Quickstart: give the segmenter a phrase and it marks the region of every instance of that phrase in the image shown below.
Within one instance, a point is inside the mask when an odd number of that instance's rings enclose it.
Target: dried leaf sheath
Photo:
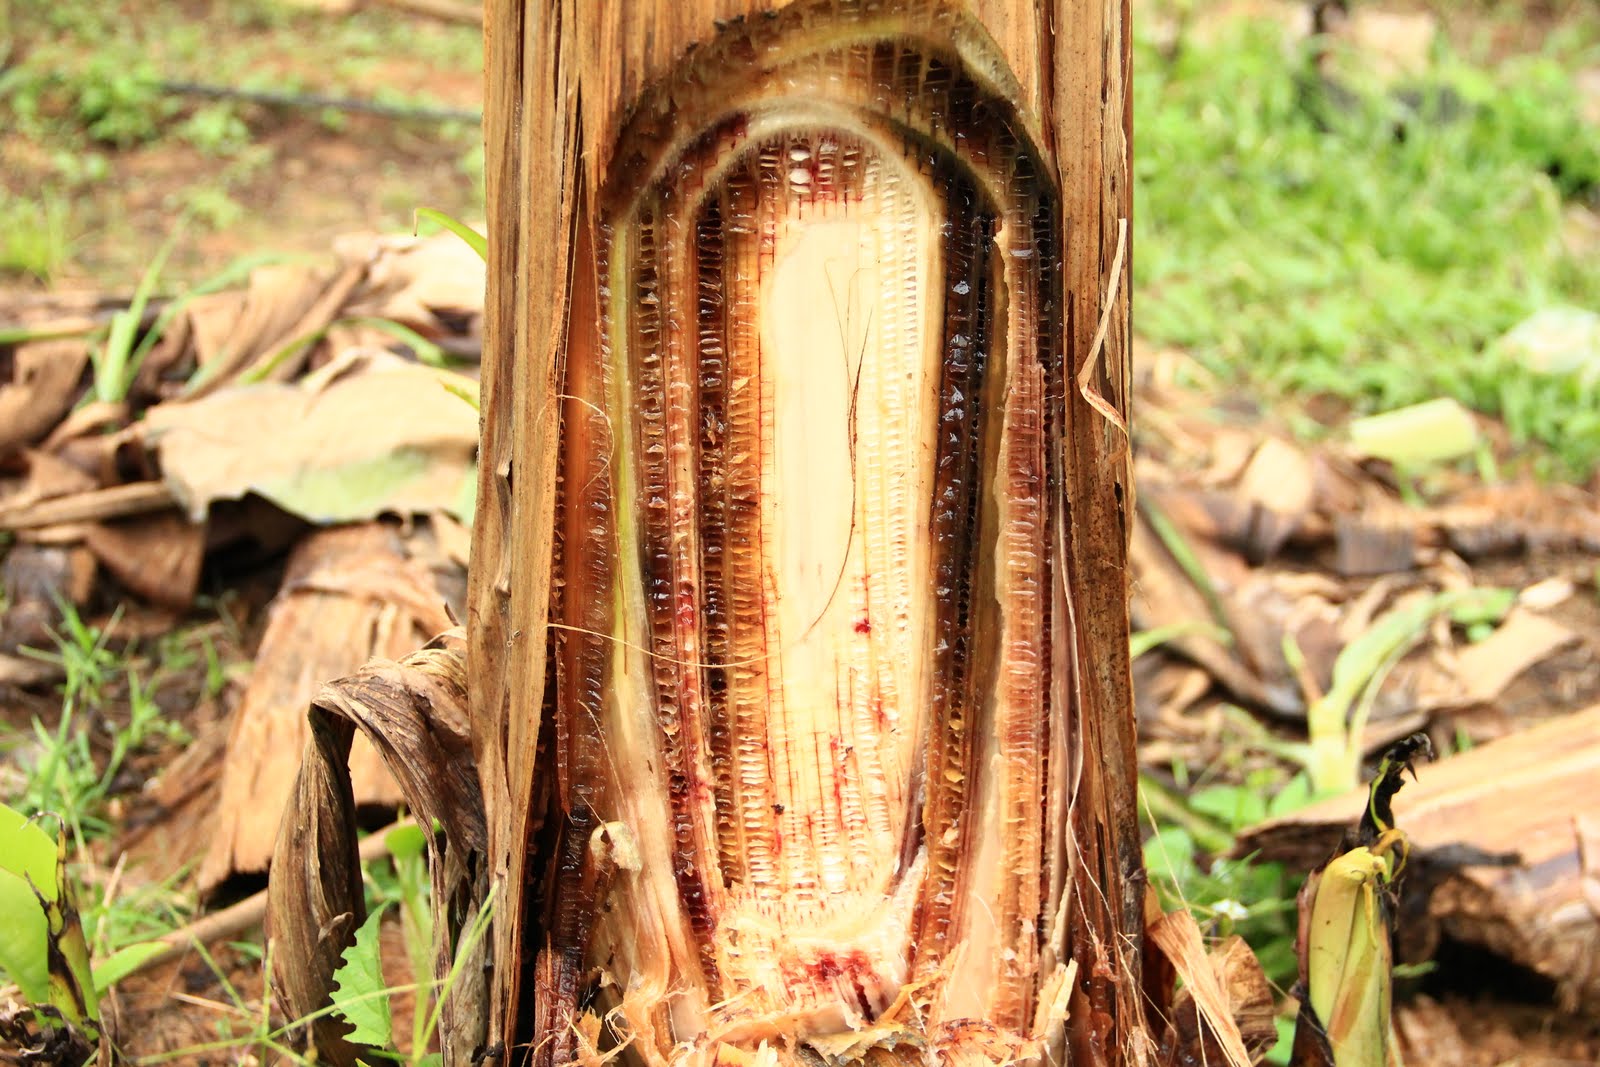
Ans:
[[[850,1041],[1010,1058],[1041,1054],[1040,987],[1060,988],[1063,971],[1038,965],[1064,891],[1065,842],[1045,835],[1049,752],[1066,710],[1050,704],[1050,494],[1062,490],[1045,442],[1064,417],[1054,210],[1012,117],[952,62],[903,42],[873,40],[786,59],[729,98],[724,85],[629,133],[656,176],[639,197],[618,202],[595,247],[598,332],[569,344],[561,476],[555,744],[562,828],[556,843],[539,1006],[555,1062],[578,1046],[577,1001],[599,968],[615,1039],[656,1062]],[[601,824],[614,824],[638,843],[639,868],[597,879],[592,843]],[[711,120],[705,133],[672,124],[698,115]],[[828,102],[818,113],[794,102],[807,97]]]
[[[420,823],[440,828],[428,841],[429,867],[435,913],[435,977],[443,982],[462,951],[461,966],[440,1006],[440,1046],[452,1052],[484,1047],[489,1016],[484,966],[488,948],[480,941],[468,952],[461,949],[464,936],[488,901],[484,808],[470,748],[466,718],[468,678],[461,632],[454,629],[398,662],[377,659],[349,677],[323,686],[309,712],[309,735],[292,794],[286,806],[272,864],[267,927],[273,955],[272,984],[279,1008],[289,1020],[307,1020],[319,1057],[336,1065],[355,1064],[363,1050],[347,1042],[348,1023],[324,1011],[336,967],[366,915],[357,851],[357,826],[348,763],[351,741],[358,730],[370,740]]]

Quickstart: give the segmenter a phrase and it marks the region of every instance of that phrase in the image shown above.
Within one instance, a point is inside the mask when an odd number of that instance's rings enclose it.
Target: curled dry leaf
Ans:
[[[171,489],[161,482],[136,482],[103,489],[95,489],[22,505],[0,507],[0,530],[39,531],[43,528],[143,514],[169,507],[175,502]]]
[[[245,292],[228,291],[195,298],[184,310],[195,349],[195,359],[203,377],[198,387],[201,392],[224,385],[234,374],[300,336],[298,325],[306,321],[328,291],[327,273],[300,263],[266,265],[251,272]]]
[[[1257,536],[1252,547],[1257,560],[1272,558],[1304,520],[1315,504],[1312,461],[1305,451],[1277,437],[1268,437],[1259,445],[1243,472],[1237,490],[1239,496],[1254,506],[1252,527]]]
[[[1146,933],[1151,945],[1162,954],[1184,986],[1175,997],[1163,1041],[1163,1064],[1210,1064],[1246,1067],[1255,1062],[1276,1039],[1272,993],[1258,961],[1240,938],[1231,937],[1208,953],[1195,920],[1188,911],[1174,911],[1146,925]]]
[[[88,347],[82,340],[59,340],[20,345],[12,356],[12,380],[0,385],[0,455],[43,438],[67,412],[78,395],[82,376],[88,361]]]
[[[85,530],[85,544],[102,566],[132,592],[156,604],[178,611],[186,610],[192,603],[197,589],[205,550],[206,526],[191,523],[173,510],[155,514],[93,524]]]
[[[466,242],[446,231],[427,238],[392,236],[375,238],[365,235],[352,235],[336,242],[336,249],[348,260],[371,259],[365,283],[348,308],[348,315],[380,317],[404,323],[432,337],[445,332],[441,314],[455,317],[480,315],[484,309],[485,263]]]
[[[355,811],[346,764],[352,740],[358,731],[372,743],[399,784],[420,825],[440,827],[429,839],[429,865],[435,914],[435,975],[442,980],[449,976],[461,936],[473,926],[488,894],[484,809],[468,733],[466,662],[460,631],[453,631],[399,662],[375,662],[347,678],[323,687],[310,709],[311,734],[290,802],[284,811],[269,883],[268,930],[274,957],[273,990],[286,1017],[304,1019],[327,1004],[334,970],[365,916],[358,862]],[[482,942],[457,969],[441,1009],[441,1046],[463,1063],[483,1049],[488,1017]],[[320,1057],[341,1067],[355,1063],[359,1050],[344,1039],[347,1025],[325,1014],[310,1024]]]
[[[23,474],[15,491],[3,496],[3,505],[8,512],[27,505],[91,490],[100,484],[92,474],[70,460],[57,454],[39,449],[27,449],[22,454]]]
[[[1491,636],[1460,651],[1456,657],[1455,673],[1464,691],[1464,698],[1471,703],[1486,703],[1494,701],[1518,675],[1560,649],[1578,640],[1579,635],[1567,627],[1532,611],[1515,607]]]
[[[1134,525],[1128,563],[1135,578],[1129,605],[1135,628],[1147,631],[1167,627],[1175,628],[1168,645],[1202,667],[1243,702],[1287,716],[1303,716],[1305,703],[1281,652],[1281,630],[1271,627],[1257,604],[1249,604],[1240,595],[1253,573],[1239,556],[1217,545],[1208,534],[1213,529],[1197,501],[1147,485],[1139,506],[1141,521]]]

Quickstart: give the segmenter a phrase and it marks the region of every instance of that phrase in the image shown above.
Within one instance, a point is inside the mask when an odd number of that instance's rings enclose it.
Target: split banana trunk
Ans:
[[[909,1063],[1128,1062],[1142,1056],[1138,869],[1124,607],[1127,142],[1123,5],[1065,0],[1025,15],[1000,2],[504,3],[489,5],[491,294],[482,491],[474,547],[473,720],[488,808],[492,874],[504,899],[528,902],[497,919],[491,1053],[541,1063],[624,1061],[651,1065]]]
[[[758,88],[754,101],[692,100],[690,110],[739,109],[693,142],[671,129],[635,133],[663,147],[659,175],[619,219],[599,255],[602,335],[591,349],[570,352],[559,513],[554,753],[567,820],[557,852],[572,876],[554,885],[556,916],[599,976],[619,1034],[663,1064],[679,1033],[697,1034],[697,1060],[803,1037],[816,1048],[894,1047],[914,1037],[1022,1057],[1046,1032],[1067,975],[1058,908],[1066,878],[1067,692],[1050,693],[1052,614],[1047,486],[1061,481],[1045,435],[1062,420],[1059,304],[1047,290],[1057,242],[1054,213],[1013,176],[1024,160],[1015,132],[994,119],[974,129],[965,160],[848,113],[824,118],[785,99],[768,106]],[[788,90],[820,98],[833,81],[841,110],[926,73],[922,57],[891,47],[842,47],[773,71]],[[950,76],[903,95],[903,120],[926,139],[974,87]]]

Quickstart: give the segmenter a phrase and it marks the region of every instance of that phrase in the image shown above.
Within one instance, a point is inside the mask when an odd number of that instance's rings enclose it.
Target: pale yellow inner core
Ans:
[[[782,942],[791,972],[810,954],[863,953],[879,968],[864,984],[880,1010],[904,977],[909,917],[921,868],[899,871],[929,695],[932,602],[928,526],[936,417],[938,350],[936,228],[924,183],[903,176],[897,165],[867,154],[859,201],[791,198],[761,278],[759,383],[766,439],[761,467],[766,647],[776,653],[762,682],[769,712],[767,748],[779,838],[770,882],[730,887],[728,928],[740,931],[733,969],[742,983],[833,1001],[825,974],[817,985],[775,972],[779,959],[759,946]]]

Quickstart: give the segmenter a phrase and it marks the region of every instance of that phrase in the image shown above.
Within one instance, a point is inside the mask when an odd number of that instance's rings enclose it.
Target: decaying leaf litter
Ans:
[[[10,541],[3,564],[6,594],[0,669],[8,693],[29,692],[12,714],[53,720],[47,695],[63,680],[64,661],[30,651],[56,649],[63,611],[104,635],[109,649],[146,647],[183,618],[219,611],[210,590],[228,590],[220,607],[223,630],[249,632],[256,665],[199,703],[199,714],[170,709],[193,734],[185,748],[139,758],[135,773],[149,805],[129,810],[108,865],[125,852],[141,881],[196,878],[208,894],[243,874],[245,887],[264,872],[307,733],[305,711],[321,682],[349,674],[373,658],[398,659],[449,627],[463,591],[477,432],[470,395],[483,287],[481,260],[451,234],[428,239],[356,237],[341,241],[329,264],[264,265],[236,287],[150,306],[136,336],[147,351],[116,411],[79,403],[94,389],[90,353],[104,342],[93,315],[31,299],[8,325],[57,340],[17,343],[8,350],[19,373],[0,390],[1,404],[61,411],[55,424],[7,425],[5,488],[0,503]],[[359,799],[371,809],[392,808],[401,795],[364,742],[353,760]],[[60,363],[76,376],[70,387],[30,369]],[[250,653],[226,631],[216,643],[236,657]],[[23,768],[40,757],[24,743],[17,762]],[[181,1025],[178,1046],[197,1043]],[[286,564],[260,566],[287,552]]]
[[[1357,770],[1386,745],[1421,729],[1451,756],[1418,768],[1418,782],[1396,800],[1397,822],[1415,842],[1397,953],[1399,963],[1430,961],[1444,942],[1451,957],[1525,975],[1574,1018],[1592,1017],[1596,972],[1587,964],[1600,931],[1592,905],[1593,776],[1600,679],[1594,674],[1598,513],[1587,490],[1483,481],[1463,468],[1429,466],[1423,506],[1407,473],[1337,437],[1313,446],[1295,440],[1258,412],[1223,397],[1181,352],[1144,351],[1136,440],[1142,524],[1134,533],[1131,611],[1148,649],[1134,661],[1143,771],[1160,793],[1177,786],[1174,767],[1228,767],[1216,781],[1238,781],[1275,759],[1296,771],[1282,803],[1265,790],[1250,802],[1279,817],[1224,844],[1233,858],[1284,859],[1299,872],[1325,861],[1363,808]],[[1396,1006],[1402,1045],[1464,1047],[1436,1002],[1425,997]],[[1470,992],[1473,978],[1452,967],[1429,988]],[[1329,799],[1299,810],[1314,795]]]
[[[1490,485],[1449,466],[1404,474],[1337,438],[1309,446],[1264,417],[1230,402],[1179,352],[1142,351],[1136,434],[1141,523],[1135,533],[1132,609],[1143,652],[1136,661],[1144,768],[1159,780],[1175,762],[1215,765],[1245,728],[1275,743],[1293,765],[1322,769],[1324,791],[1356,787],[1354,758],[1421,728],[1449,747],[1470,739],[1483,745],[1426,770],[1398,809],[1434,866],[1403,934],[1424,957],[1442,936],[1506,958],[1553,983],[1562,1007],[1591,1010],[1600,980],[1580,963],[1592,957],[1595,811],[1591,789],[1596,698],[1594,554],[1600,545],[1600,518],[1587,491],[1519,483]],[[263,267],[243,286],[175,306],[116,419],[101,423],[70,412],[78,397],[35,369],[7,384],[0,399],[35,390],[63,413],[10,444],[0,514],[9,532],[5,664],[9,691],[31,691],[36,710],[61,672],[23,649],[49,646],[63,605],[106,628],[114,641],[157,633],[193,612],[203,574],[214,589],[247,572],[282,574],[280,588],[246,626],[256,633],[254,668],[227,688],[185,752],[143,763],[124,834],[92,853],[108,866],[126,849],[124,884],[182,873],[219,905],[259,880],[272,851],[280,808],[298,770],[308,708],[321,681],[352,674],[373,658],[395,660],[449,628],[466,567],[460,486],[470,478],[477,417],[431,367],[415,357],[429,343],[471,353],[482,265],[452,236],[341,241],[341,265],[323,270]],[[1329,846],[1312,828],[1348,824],[1349,798],[1291,815],[1240,838],[1239,848],[1309,864]],[[1340,693],[1367,724],[1358,742],[1334,745],[1345,760],[1316,761],[1318,739],[1298,749],[1309,717]],[[402,795],[371,754],[353,758],[356,805],[391,811]],[[40,346],[86,380],[88,337],[13,345],[12,367],[40,368]],[[1199,931],[1156,938],[1163,952],[1180,960],[1199,945]],[[416,332],[415,347],[369,322],[384,316]],[[372,427],[371,449],[337,430],[354,418]],[[126,985],[129,1003],[153,1008],[143,976]],[[1425,479],[1426,506],[1405,503],[1414,476]],[[205,982],[196,956],[175,972]],[[386,470],[381,458],[408,451],[416,459]],[[215,320],[227,316],[264,326],[227,330]],[[206,338],[233,337],[231,352]]]

